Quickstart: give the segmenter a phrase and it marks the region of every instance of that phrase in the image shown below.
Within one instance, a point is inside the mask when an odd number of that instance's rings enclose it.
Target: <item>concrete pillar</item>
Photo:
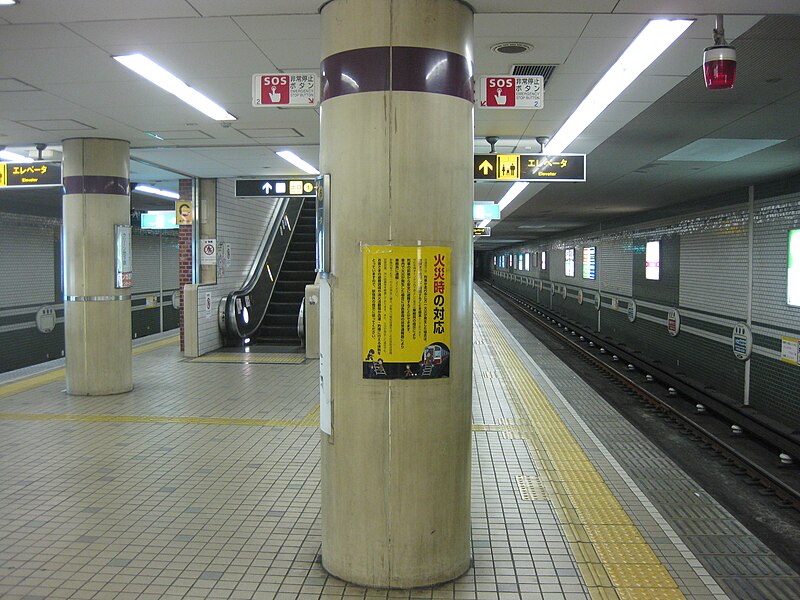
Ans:
[[[330,211],[331,273],[324,285],[330,285],[330,322],[319,325],[331,339],[329,394],[332,406],[332,435],[322,434],[322,557],[324,567],[335,576],[366,586],[404,588],[430,585],[459,577],[469,568],[472,333],[472,166],[473,144],[472,39],[473,13],[467,5],[456,0],[333,0],[322,7],[322,38],[321,171],[331,174]],[[412,363],[419,376],[404,378],[368,378],[363,345],[370,318],[364,309],[370,251],[368,247],[428,248],[449,248],[449,378],[423,377],[420,363]],[[380,319],[398,318],[384,311]]]
[[[130,288],[118,287],[116,261],[115,225],[130,225],[129,142],[120,140],[100,139],[68,139],[63,141],[63,232],[63,265],[65,293],[65,336],[67,393],[79,395],[101,395],[125,392],[132,389],[132,345]]]

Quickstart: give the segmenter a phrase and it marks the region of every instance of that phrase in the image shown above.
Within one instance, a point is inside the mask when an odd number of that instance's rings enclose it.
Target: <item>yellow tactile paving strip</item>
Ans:
[[[9,396],[36,388],[46,384],[65,379],[65,369],[64,367],[15,381],[0,385],[0,398]],[[153,342],[143,344],[133,348],[133,356],[178,343],[179,337],[175,335]]]
[[[480,303],[475,303],[475,316],[490,343],[496,363],[504,375],[508,397],[518,416],[517,431],[527,440],[537,457],[540,470],[586,584],[593,598],[629,600],[685,598],[674,580],[649,546],[541,390],[503,336],[485,307]]]
[[[191,359],[191,362],[235,363],[254,364],[300,364],[304,362],[305,358],[304,354],[290,353],[271,353],[215,352]]]

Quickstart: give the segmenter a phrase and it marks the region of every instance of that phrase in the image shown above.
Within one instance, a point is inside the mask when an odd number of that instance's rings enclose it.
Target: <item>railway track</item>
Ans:
[[[665,417],[700,444],[714,451],[743,478],[744,484],[760,486],[761,495],[774,496],[775,503],[782,508],[792,508],[800,514],[800,440],[789,437],[748,414],[745,409],[733,406],[720,398],[689,385],[647,363],[632,350],[615,346],[594,333],[568,322],[561,316],[533,303],[528,299],[481,281],[480,286],[519,320],[536,326],[537,330],[545,332],[572,353]]]

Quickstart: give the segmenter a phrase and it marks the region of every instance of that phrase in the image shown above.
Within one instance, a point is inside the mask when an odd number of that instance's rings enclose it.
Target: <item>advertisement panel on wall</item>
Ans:
[[[594,246],[583,248],[582,275],[583,278],[593,280],[596,278],[596,247]]]
[[[565,276],[570,277],[574,277],[575,259],[575,248],[566,248],[565,251]]]
[[[660,241],[651,241],[646,243],[645,252],[645,277],[649,280],[660,280]]]
[[[376,246],[364,245],[362,249],[363,283],[363,318],[362,351],[363,379],[429,379],[449,376],[450,336],[451,248],[438,246]]]
[[[129,288],[133,286],[132,275],[131,227],[127,225],[115,225],[115,287],[119,289]]]
[[[800,306],[800,229],[789,230],[788,239],[787,278],[787,303],[792,306]]]

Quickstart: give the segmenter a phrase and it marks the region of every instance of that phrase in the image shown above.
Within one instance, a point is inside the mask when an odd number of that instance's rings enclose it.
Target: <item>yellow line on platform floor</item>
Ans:
[[[543,392],[509,344],[483,304],[475,302],[475,316],[490,343],[490,348],[496,363],[503,373],[507,392],[518,418],[516,425],[519,434],[526,440],[538,459],[537,467],[549,485],[548,491],[587,586],[594,599],[668,600],[685,598],[676,583],[642,536]]]
[[[156,341],[142,344],[133,348],[133,356],[137,356],[143,353],[158,349],[166,346],[178,344],[179,342],[179,335],[175,335]]]
[[[144,415],[114,415],[80,414],[17,413],[0,413],[0,421],[6,420],[31,421],[53,421],[129,423],[164,424],[234,425],[239,426],[272,427],[318,427],[319,406],[318,406],[301,419],[257,419],[209,417]]]
[[[33,389],[51,383],[65,379],[65,368],[61,367],[56,369],[4,384],[0,384],[0,398],[6,397]],[[161,348],[165,346],[176,344],[179,339],[178,335],[152,342],[143,344],[133,348],[133,357],[143,353]]]
[[[205,417],[179,416],[118,415],[35,413],[0,413],[0,421],[61,421],[84,422],[104,422],[188,424],[230,425],[270,427],[319,427],[319,404],[301,419],[248,419]],[[474,424],[472,430],[476,432],[495,431],[506,431],[509,427],[489,424]]]

